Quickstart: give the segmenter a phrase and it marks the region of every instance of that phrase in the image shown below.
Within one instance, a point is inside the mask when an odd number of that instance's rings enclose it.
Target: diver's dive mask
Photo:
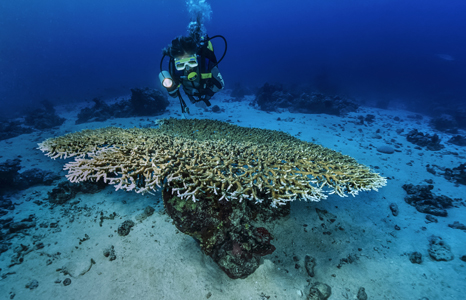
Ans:
[[[194,68],[198,66],[197,58],[196,55],[194,55],[184,58],[177,59],[176,57],[174,60],[175,66],[178,71],[184,70],[188,65],[190,69],[191,68]]]

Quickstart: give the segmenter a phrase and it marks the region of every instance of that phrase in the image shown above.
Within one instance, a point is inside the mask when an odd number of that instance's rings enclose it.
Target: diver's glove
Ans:
[[[199,99],[204,102],[208,107],[212,105],[211,104],[209,100],[211,99],[211,96],[207,95],[205,95]]]
[[[215,93],[209,88],[206,88],[204,92],[204,96],[200,99],[205,102],[207,106],[211,106],[211,104],[209,100],[210,100]]]
[[[206,98],[207,96],[210,97],[206,100],[208,100],[216,93],[209,88],[207,88],[204,90],[204,94]]]
[[[168,93],[172,98],[176,98],[177,97],[178,89],[179,88],[174,89],[176,90],[168,91]]]

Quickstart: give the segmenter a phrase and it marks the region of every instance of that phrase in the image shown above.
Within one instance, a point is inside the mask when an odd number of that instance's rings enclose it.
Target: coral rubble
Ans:
[[[430,191],[435,187],[432,185],[421,185],[405,184],[401,187],[409,194],[405,198],[405,202],[415,207],[419,212],[433,215],[438,216],[447,217],[447,209],[453,207],[453,199],[450,198],[444,195],[437,196]]]
[[[254,100],[252,104],[261,110],[268,111],[278,111],[281,109],[287,109],[291,112],[299,113],[318,114],[322,113],[334,115],[344,115],[350,112],[355,112],[359,106],[355,103],[339,96],[335,96],[331,97],[320,93],[295,92],[291,89],[287,89],[281,85],[271,84],[265,83],[257,92]]]
[[[18,173],[21,168],[21,161],[19,158],[13,159],[14,160],[9,159],[4,162],[0,163],[0,194],[1,194],[7,191],[12,192],[16,190],[20,190],[28,188],[34,185],[43,184],[47,185],[51,185],[53,181],[59,178],[59,176],[49,171],[41,170],[37,168],[29,169],[21,173]]]
[[[22,126],[21,122],[17,121],[12,121],[0,120],[0,141],[4,140],[18,136],[22,134],[25,134],[33,132],[32,128]]]
[[[446,114],[443,114],[440,116],[432,119],[430,123],[432,127],[440,131],[455,134],[458,132],[458,124],[454,117],[450,115]]]
[[[466,146],[466,137],[462,135],[456,135],[454,136],[447,141],[450,143],[459,146]]]
[[[78,193],[91,194],[96,193],[105,188],[106,184],[100,181],[95,183],[93,182],[87,182],[73,183],[64,181],[58,184],[57,187],[53,188],[52,191],[48,192],[48,196],[47,200],[51,203],[61,205],[74,198],[75,198]]]
[[[64,123],[65,119],[58,116],[52,103],[46,100],[41,102],[44,108],[38,108],[29,112],[25,117],[25,124],[34,128],[41,130],[53,128],[61,125]]]
[[[426,147],[426,149],[433,151],[437,151],[443,149],[445,146],[440,143],[441,141],[440,137],[436,134],[432,135],[423,133],[418,131],[417,129],[412,129],[407,135],[407,140],[412,143],[422,147]]]
[[[458,184],[466,185],[466,163],[462,163],[457,167],[451,168],[441,167],[436,165],[432,165],[428,164],[426,167],[428,172],[435,175],[440,175],[442,176],[449,181],[454,182]]]
[[[151,116],[160,114],[164,112],[169,104],[167,98],[158,90],[147,88],[143,89],[135,88],[136,89],[131,89],[132,95],[129,100],[123,100],[113,104],[109,105],[97,97],[93,99],[94,105],[91,107],[87,107],[81,110],[78,114],[78,118],[75,124],[79,124],[87,122],[100,122],[112,118],[118,118],[140,116]]]

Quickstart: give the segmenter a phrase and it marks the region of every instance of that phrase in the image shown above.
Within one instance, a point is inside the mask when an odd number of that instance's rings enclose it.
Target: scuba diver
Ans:
[[[204,102],[207,106],[211,106],[210,100],[216,93],[224,88],[224,81],[218,69],[218,65],[225,55],[227,48],[227,44],[226,40],[223,36],[219,35],[210,38],[206,36],[202,37],[199,29],[188,36],[180,36],[174,39],[168,47],[163,50],[163,56],[160,63],[160,71],[159,78],[162,84],[167,90],[170,96],[174,98],[178,97],[180,101],[182,113],[189,113],[189,109],[182,97],[179,89],[181,85],[185,93],[189,98],[192,103]],[[223,56],[217,61],[211,40],[218,37],[223,39],[225,43],[225,50]],[[163,70],[162,66],[165,56],[170,56],[168,71]]]

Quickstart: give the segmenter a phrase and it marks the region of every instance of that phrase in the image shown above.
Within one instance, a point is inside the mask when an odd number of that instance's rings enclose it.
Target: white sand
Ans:
[[[465,206],[449,209],[447,218],[438,217],[439,223],[426,224],[425,216],[404,202],[405,191],[401,187],[404,183],[425,184],[424,179],[433,179],[435,188],[432,192],[455,198],[464,197],[466,186],[458,186],[426,171],[426,164],[432,164],[452,168],[465,162],[465,149],[445,143],[449,136],[439,133],[446,148],[440,151],[418,150],[395,130],[401,128],[407,132],[413,128],[429,133],[428,119],[417,121],[407,118],[410,112],[364,108],[343,118],[327,115],[316,115],[262,112],[251,107],[246,102],[230,103],[220,100],[228,96],[217,95],[211,102],[226,110],[221,113],[206,112],[191,105],[191,117],[231,120],[233,124],[286,131],[307,141],[312,141],[354,157],[361,163],[374,167],[384,176],[389,177],[388,185],[377,192],[362,193],[356,197],[341,198],[332,194],[327,200],[315,203],[293,202],[290,216],[268,226],[275,238],[272,242],[277,248],[273,254],[264,257],[264,261],[254,274],[245,279],[232,280],[208,257],[204,255],[192,238],[179,232],[162,209],[160,194],[153,196],[114,190],[111,186],[96,194],[77,195],[78,205],[67,204],[51,208],[45,199],[52,186],[36,186],[10,198],[17,205],[13,215],[16,222],[34,213],[37,223],[36,229],[16,234],[9,242],[13,244],[8,251],[0,255],[0,274],[13,273],[0,280],[0,299],[10,299],[10,292],[15,294],[14,299],[223,299],[306,299],[310,284],[316,281],[328,284],[332,289],[331,299],[355,299],[359,288],[364,287],[370,299],[464,299],[466,292],[466,263],[458,258],[466,253],[466,232],[448,227],[454,220],[466,224],[466,210]],[[74,125],[80,106],[58,110],[67,120],[60,128],[52,132],[28,134],[0,142],[2,161],[22,155],[23,170],[35,167],[65,174],[62,170],[65,161],[47,159],[37,148],[37,143],[49,137],[86,128],[96,128],[110,125],[128,127],[150,124],[155,118],[178,117],[179,102],[171,100],[170,113],[151,118],[143,117]],[[428,238],[439,234],[450,246],[455,258],[448,262],[437,262],[428,257]],[[21,244],[32,247],[34,239],[46,246],[27,254],[23,263],[9,268],[14,249]],[[325,209],[337,216],[337,222],[323,226],[314,208]],[[137,223],[128,236],[122,237],[115,232],[118,227],[127,218]],[[316,258],[315,277],[309,278],[304,267],[305,254]],[[401,143],[400,153],[384,154],[375,151],[379,145],[394,145]],[[135,219],[148,204],[156,208],[155,214],[140,223]],[[358,115],[375,114],[376,122],[368,126],[356,125]],[[421,251],[424,261],[421,265],[411,263],[406,253]],[[112,262],[102,254],[112,244],[118,258]],[[113,220],[106,220],[99,226],[100,211],[106,216],[114,212],[119,216]],[[397,203],[401,213],[394,218],[389,209],[389,203]],[[337,267],[342,259],[350,255],[357,258],[354,262]],[[58,228],[41,228],[38,224],[59,222]],[[39,286],[32,290],[24,287],[33,280],[38,280]],[[67,266],[73,278],[56,270]],[[69,287],[54,281],[72,278]],[[298,256],[300,268],[296,270],[293,256]],[[394,122],[393,116],[399,116],[404,122]],[[382,139],[373,137],[379,128]],[[279,116],[283,120],[294,117],[292,122],[276,120]],[[86,233],[91,238],[80,244]],[[33,204],[35,200],[44,201],[42,205]],[[323,231],[331,231],[331,235],[324,235]],[[448,152],[458,152],[458,157]]]

